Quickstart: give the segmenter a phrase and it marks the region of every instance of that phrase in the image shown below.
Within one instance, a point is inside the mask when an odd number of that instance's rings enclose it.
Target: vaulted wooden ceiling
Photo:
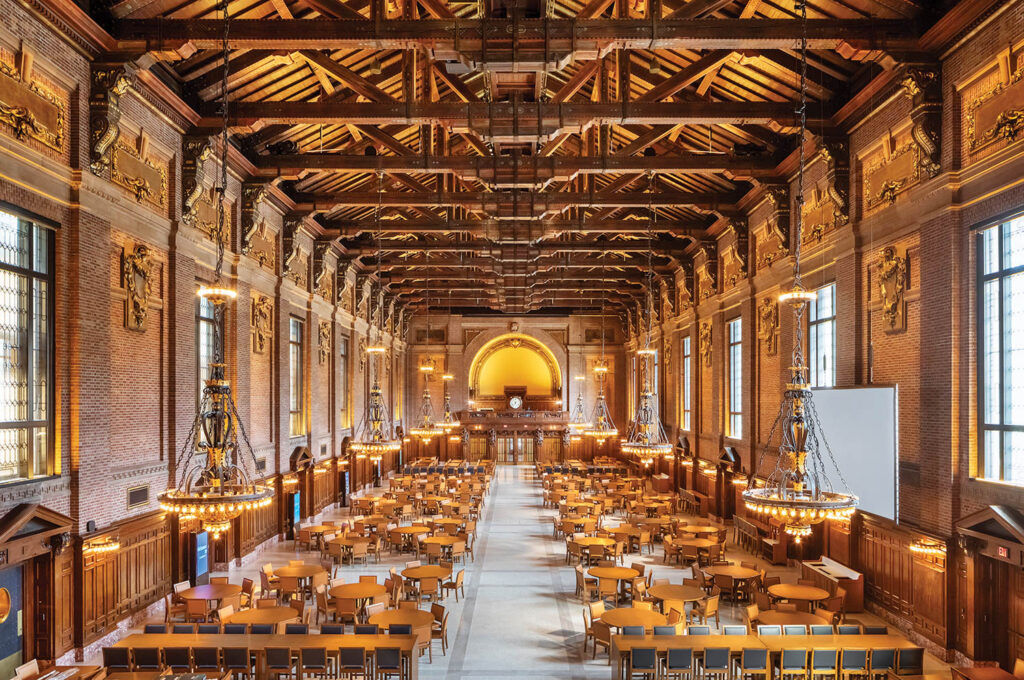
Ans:
[[[785,181],[797,143],[801,22],[793,0],[264,0],[231,0],[229,93],[233,141],[258,168],[256,180],[277,183],[341,251],[372,271],[379,262],[389,293],[414,304],[512,313],[565,311],[627,304],[644,296],[649,246],[657,275],[671,276],[718,218],[736,215],[741,199],[760,186]],[[809,131],[815,135],[845,135],[851,120],[838,118],[862,88],[903,62],[923,59],[917,39],[939,9],[924,0],[807,0]],[[215,0],[122,0],[113,2],[104,18],[126,52],[157,57],[151,68],[200,112],[199,133],[220,128],[223,21]]]

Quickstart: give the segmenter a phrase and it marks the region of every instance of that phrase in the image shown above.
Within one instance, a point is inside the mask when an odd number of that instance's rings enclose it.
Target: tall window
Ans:
[[[741,318],[728,322],[728,421],[727,436],[734,438],[742,437],[742,345],[742,335]]]
[[[810,373],[809,378],[812,387],[835,387],[836,325],[835,294],[835,285],[834,283],[815,290],[816,299],[810,303],[808,321],[809,335],[808,356]]]
[[[681,370],[682,392],[682,428],[685,430],[691,430],[692,401],[691,386],[691,339],[688,335],[682,338],[682,353]]]
[[[349,344],[348,338],[339,338],[339,352],[338,361],[340,366],[339,377],[338,407],[340,412],[340,420],[342,429],[350,426],[348,410],[349,396],[348,362]]]
[[[981,429],[979,474],[985,478],[1024,484],[1024,216],[981,231],[979,237],[979,318],[980,384],[979,388]]]
[[[196,308],[197,358],[197,404],[201,400],[206,381],[210,376],[210,365],[215,361],[217,345],[219,345],[219,352],[223,361],[224,340],[223,325],[218,330],[216,327],[217,323],[214,313],[214,305],[206,298],[197,298]]]
[[[305,419],[303,374],[304,358],[303,354],[304,348],[304,325],[302,320],[291,317],[289,332],[289,374],[290,378],[289,431],[291,437],[302,436],[306,434]]]
[[[52,380],[53,333],[52,304],[53,270],[51,262],[53,247],[53,231],[12,214],[0,211],[0,482],[52,474]]]

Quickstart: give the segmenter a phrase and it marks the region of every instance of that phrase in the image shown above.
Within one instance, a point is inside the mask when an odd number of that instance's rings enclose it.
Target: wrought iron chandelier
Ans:
[[[429,376],[433,374],[435,368],[433,360],[427,359],[418,367],[423,377],[423,390],[420,411],[421,415],[420,424],[410,430],[410,434],[420,439],[422,443],[427,444],[435,437],[445,434],[445,430],[438,424],[434,422],[432,402],[429,386]],[[428,325],[428,338],[429,336],[429,323]]]
[[[653,207],[654,177],[652,173],[649,177],[648,187],[650,218],[648,222],[647,238],[648,242],[647,263],[646,327],[644,334],[644,346],[636,352],[640,361],[638,367],[642,383],[636,415],[627,432],[626,440],[620,448],[624,454],[636,456],[643,467],[650,467],[657,457],[673,454],[673,447],[666,435],[658,417],[656,387],[651,379],[651,375],[657,351],[652,347],[654,306],[654,285],[652,240],[656,222],[656,212]]]
[[[385,454],[401,451],[402,442],[393,435],[393,423],[388,409],[383,399],[379,378],[382,371],[381,364],[386,353],[386,348],[382,342],[368,344],[366,351],[369,356],[372,382],[362,419],[356,431],[355,441],[350,446],[357,460],[369,459],[374,463],[379,463]],[[381,226],[381,218],[383,183],[383,173],[378,171],[378,200],[375,212],[377,235],[376,267],[377,271],[376,284],[378,291],[374,296],[374,304],[382,305],[379,289],[381,280],[380,273],[382,231]],[[380,341],[384,332],[379,328],[371,328],[370,332],[377,331]],[[383,309],[379,308],[377,316],[379,323],[383,318]]]
[[[266,506],[272,502],[273,489],[254,480],[255,455],[236,407],[229,382],[226,378],[220,337],[226,304],[237,297],[236,291],[221,282],[226,238],[228,231],[225,209],[228,141],[228,91],[230,17],[226,0],[222,3],[223,21],[222,121],[220,170],[220,185],[216,190],[218,198],[218,217],[214,239],[217,246],[217,257],[213,284],[199,288],[198,295],[212,304],[214,317],[214,355],[197,412],[179,458],[182,474],[179,483],[158,496],[161,508],[182,518],[196,518],[215,540],[230,529],[232,521],[244,511]],[[248,461],[252,462],[252,473],[245,467]]]
[[[447,351],[445,354],[445,371],[441,377],[444,388],[444,401],[442,418],[439,424],[443,431],[447,434],[460,427],[460,422],[453,414],[451,406],[451,401],[449,384],[454,380],[454,376],[447,371]],[[451,319],[451,287],[448,290],[448,319]]]
[[[805,2],[799,2],[803,31],[801,43],[800,103],[797,111],[801,120],[799,143],[800,153],[794,253],[794,276],[793,289],[778,298],[793,307],[795,333],[790,380],[786,387],[781,407],[758,461],[759,468],[778,431],[780,435],[776,465],[762,488],[755,487],[753,474],[743,495],[747,509],[767,517],[773,517],[785,523],[785,532],[795,537],[796,542],[811,533],[811,526],[827,519],[846,519],[854,513],[858,502],[858,497],[845,490],[847,486],[822,430],[808,380],[808,370],[803,351],[803,316],[807,304],[815,299],[815,294],[806,290],[801,277],[801,252],[805,162],[804,139],[806,132],[807,16]],[[822,453],[823,448],[844,487],[843,491],[834,490],[828,475]]]
[[[605,292],[602,292],[600,314],[601,358],[595,366],[594,370],[598,387],[598,392],[592,417],[588,426],[583,429],[582,433],[595,440],[598,445],[602,445],[607,439],[617,436],[618,432],[612,420],[605,396],[605,383],[609,370],[609,366],[605,354]],[[602,282],[604,279],[604,256],[602,252]]]
[[[585,379],[585,375],[578,375],[574,378],[580,385],[574,405],[570,415],[569,427],[570,439],[574,441],[580,441],[582,433],[590,424],[586,416],[584,399]]]

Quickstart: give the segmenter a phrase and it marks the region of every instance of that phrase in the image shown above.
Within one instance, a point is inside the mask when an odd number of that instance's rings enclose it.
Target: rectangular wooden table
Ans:
[[[304,648],[326,648],[329,655],[336,654],[339,648],[364,648],[369,655],[379,648],[399,648],[406,660],[406,671],[402,680],[418,680],[418,666],[417,637],[413,635],[372,635],[276,634],[165,634],[132,634],[116,643],[115,647],[140,648],[209,647],[215,648],[234,647],[246,647],[253,653],[259,656],[257,667],[263,667],[265,648],[286,647],[296,652]]]
[[[915,648],[919,646],[899,635],[868,635],[864,634],[850,635],[785,635],[771,636],[767,635],[757,636],[765,646],[774,653],[779,652],[784,649],[855,649],[904,649]]]
[[[964,680],[1014,680],[1015,676],[1008,672],[997,666],[975,666],[973,667],[952,667],[953,680],[960,678]]]
[[[102,677],[103,667],[94,665],[84,666],[72,665],[68,666],[62,665],[51,666],[43,670],[37,675],[30,676],[25,680],[37,680],[54,672],[61,673],[68,671],[75,671],[75,675],[69,676],[68,680],[92,680],[93,678]]]

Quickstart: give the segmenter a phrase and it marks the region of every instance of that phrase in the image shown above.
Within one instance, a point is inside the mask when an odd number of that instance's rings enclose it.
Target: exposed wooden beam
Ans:
[[[481,102],[480,98],[468,88],[468,86],[457,75],[449,73],[445,68],[432,61],[431,66],[434,74],[452,90],[461,101],[466,102]]]
[[[305,50],[300,53],[303,58],[322,69],[337,79],[355,92],[375,102],[380,102],[384,103],[395,102],[395,99],[371,82],[333,59],[325,53],[313,50]]]
[[[672,19],[696,19],[719,10],[733,3],[735,0],[689,0],[686,4],[680,7],[670,14],[667,18]]]
[[[595,59],[587,62],[581,65],[573,76],[568,79],[551,98],[551,101],[556,103],[565,102],[571,99],[586,83],[598,70],[600,66],[600,60]]]
[[[703,77],[707,73],[717,69],[732,57],[732,50],[713,50],[659,83],[639,97],[638,100],[651,102],[663,100],[681,91]]]
[[[706,222],[659,219],[655,224],[646,219],[596,220],[587,217],[576,220],[538,220],[531,222],[527,238],[532,240],[569,233],[590,234],[646,233],[652,229],[659,233],[667,233],[677,236],[703,236],[708,226]],[[324,233],[333,238],[351,238],[364,233],[371,233],[379,229],[384,233],[427,233],[440,234],[450,232],[464,232],[496,239],[501,238],[504,231],[513,228],[508,222],[497,220],[419,220],[384,220],[379,225],[374,221],[333,220],[324,225]]]

